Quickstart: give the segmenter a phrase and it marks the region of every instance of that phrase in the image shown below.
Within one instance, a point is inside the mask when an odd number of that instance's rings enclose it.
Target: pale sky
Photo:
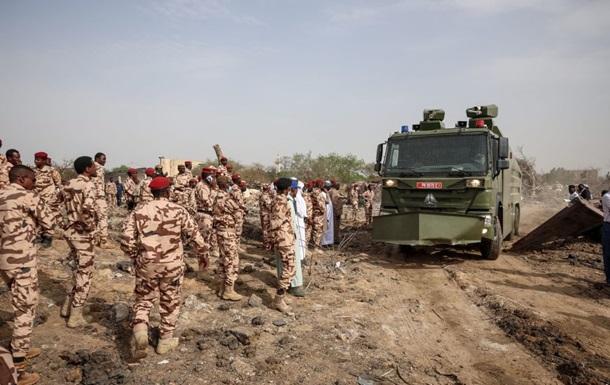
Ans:
[[[513,149],[522,145],[527,156],[534,157],[539,171],[549,171],[552,167],[610,169],[607,121],[610,102],[610,0],[249,0],[160,0],[156,1],[0,0],[0,137],[4,143],[2,151],[15,147],[30,164],[36,151],[46,151],[56,160],[103,152],[108,156],[108,169],[119,165],[152,166],[162,157],[202,160],[215,156],[211,145],[219,143],[227,156],[246,164],[257,162],[271,166],[277,154],[290,155],[299,152],[353,154],[369,162],[374,161],[376,146],[402,125],[419,122],[424,108],[444,108],[447,127],[465,118],[465,109],[475,105],[496,103],[500,107],[496,123],[510,139]]]

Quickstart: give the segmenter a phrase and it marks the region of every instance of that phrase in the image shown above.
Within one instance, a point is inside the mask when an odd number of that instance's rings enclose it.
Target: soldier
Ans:
[[[178,170],[178,174],[174,177],[173,182],[173,190],[175,194],[174,198],[176,202],[184,202],[184,195],[188,187],[189,181],[191,177],[187,172],[186,174],[186,170],[185,165],[181,164],[177,166]]]
[[[341,220],[343,213],[343,207],[347,198],[343,196],[340,192],[340,183],[336,181],[332,180],[332,187],[329,191],[332,203],[333,208],[334,222],[334,243],[339,245],[339,235]]]
[[[184,252],[182,236],[194,243],[199,256],[208,250],[194,220],[183,207],[169,201],[169,180],[164,177],[156,177],[149,185],[155,200],[140,205],[130,213],[125,224],[120,248],[134,261],[136,279],[132,326],[136,342],[137,357],[145,356],[148,343],[149,314],[158,298],[161,319],[159,327],[159,339],[156,350],[157,354],[164,354],[176,348],[179,342],[173,335],[179,315],[182,287],[185,270]],[[208,260],[200,259],[206,269]]]
[[[192,162],[188,160],[186,161],[185,162],[185,168],[186,168],[185,172],[189,175],[189,179],[191,179],[193,178],[192,169]]]
[[[34,187],[34,190],[49,207],[52,213],[53,219],[57,224],[61,225],[61,217],[59,211],[60,202],[57,194],[61,191],[62,184],[58,174],[52,167],[47,164],[48,156],[46,152],[36,152],[34,162],[36,166],[36,183]]]
[[[117,187],[111,176],[109,180],[106,184],[105,186],[106,200],[109,208],[116,208],[117,206],[117,197],[116,199],[117,192]]]
[[[355,183],[351,185],[350,192],[350,200],[352,211],[352,219],[355,223],[357,220],[358,210],[359,210],[358,206],[358,202],[359,194],[358,185]]]
[[[289,200],[287,195],[292,184],[292,180],[285,178],[280,178],[276,184],[277,191],[277,195],[273,202],[270,217],[270,242],[268,246],[268,250],[275,250],[278,256],[275,260],[281,261],[281,276],[278,277],[278,287],[273,302],[272,307],[284,313],[289,309],[284,300],[287,291],[295,274],[295,254],[296,238]]]
[[[81,156],[74,161],[74,168],[78,176],[70,180],[64,189],[63,193],[68,219],[64,234],[75,263],[72,286],[67,295],[60,312],[63,317],[69,317],[67,325],[70,329],[86,325],[89,321],[83,317],[83,308],[88,296],[91,285],[92,276],[95,269],[94,262],[94,236],[96,228],[98,210],[96,206],[96,188],[92,180],[96,175],[96,166],[92,158],[87,156]]]
[[[226,167],[227,173],[227,175],[233,175],[233,166],[229,164],[228,163]]]
[[[241,241],[241,237],[243,230],[244,217],[248,212],[243,196],[243,193],[239,186],[242,182],[239,174],[233,174],[231,178],[234,184],[234,189],[233,187],[230,194],[232,198],[233,198],[240,208],[237,214],[235,231],[236,235],[236,244],[239,248]]]
[[[366,225],[368,225],[372,224],[372,218],[373,206],[374,196],[375,196],[373,188],[373,184],[369,184],[366,191],[362,194],[363,198],[365,202],[365,219]]]
[[[11,353],[5,348],[0,346],[0,384],[18,384],[17,370],[16,370]],[[33,378],[32,374],[28,375],[32,376],[31,381],[22,381],[22,383],[31,384],[38,382],[39,378]]]
[[[127,174],[127,178],[124,184],[124,188],[123,192],[128,210],[132,210],[136,205],[139,194],[138,185],[139,185],[139,181],[137,177],[137,170],[134,168],[129,168]]]
[[[16,165],[10,170],[9,177],[10,185],[0,192],[0,275],[12,294],[11,300],[14,312],[13,334],[10,347],[14,363],[18,373],[18,384],[33,384],[38,381],[39,375],[35,373],[29,374],[25,372],[28,360],[40,354],[40,348],[30,348],[30,341],[39,296],[38,287],[36,248],[33,243],[37,227],[42,228],[43,232],[50,234],[54,225],[48,207],[40,197],[32,192],[35,181],[35,174],[33,170],[23,165]]]
[[[167,173],[165,173],[164,174],[162,165],[159,164],[154,167],[155,173],[155,177],[158,176],[167,177]]]
[[[218,190],[216,188],[216,179],[211,175],[215,172],[211,168],[207,167],[202,169],[202,178],[200,182],[198,182],[194,190],[194,194],[196,209],[195,218],[200,232],[206,245],[210,246],[213,229],[213,205]],[[203,266],[201,260],[199,263],[199,278],[205,279]],[[209,250],[201,256],[207,260],[209,260]]]
[[[139,194],[138,203],[143,204],[149,202],[153,200],[153,196],[151,191],[149,185],[155,177],[155,170],[152,168],[147,168],[145,171],[145,177],[139,184]]]
[[[8,174],[8,170],[6,168],[8,163],[7,158],[4,154],[0,153],[0,189],[7,188],[10,183]],[[0,139],[0,149],[2,146],[2,142]]]
[[[13,149],[9,149],[6,153],[6,157],[7,161],[5,166],[0,169],[0,188],[6,188],[10,185],[9,177],[9,173],[12,167],[16,165],[22,164],[20,154],[17,150]]]
[[[312,210],[312,215],[311,219],[312,223],[310,245],[310,247],[316,247],[321,245],[321,240],[323,232],[324,223],[326,216],[326,201],[324,196],[321,191],[324,181],[322,180],[316,180],[311,192]]]
[[[263,189],[258,201],[259,205],[259,209],[261,225],[262,230],[263,238],[262,246],[266,248],[269,243],[269,217],[271,208],[272,200],[270,193],[270,184],[264,184]]]
[[[215,232],[218,240],[218,246],[220,250],[220,273],[219,271],[220,282],[218,290],[218,295],[225,300],[237,301],[242,299],[242,296],[235,292],[234,285],[236,279],[239,266],[239,257],[237,249],[237,241],[235,227],[240,214],[242,210],[235,200],[230,195],[232,188],[232,183],[231,178],[224,176],[217,177],[218,190],[213,211]]]
[[[313,185],[312,182],[306,182],[305,187],[302,192],[302,195],[306,205],[305,229],[305,243],[307,243],[311,236],[311,231],[313,222],[312,217],[313,213],[312,204],[311,194],[310,193]]]
[[[96,199],[95,199],[98,210],[97,218],[98,218],[96,233],[95,235],[98,247],[102,249],[113,249],[116,247],[109,242],[108,231],[108,205],[106,201],[105,186],[104,167],[106,163],[106,155],[100,152],[94,155],[94,161],[96,169],[96,176],[92,180],[96,189]]]
[[[224,157],[220,157],[219,162],[220,163],[217,167],[217,174],[219,173],[220,175],[218,176],[228,176],[230,175],[227,170],[226,166],[228,161],[226,157],[222,156]]]

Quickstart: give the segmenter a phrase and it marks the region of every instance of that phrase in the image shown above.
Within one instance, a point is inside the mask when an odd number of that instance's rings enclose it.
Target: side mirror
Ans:
[[[379,173],[379,172],[381,169],[381,163],[376,163],[374,167],[374,171],[378,173]]]
[[[381,163],[383,155],[383,151],[384,143],[382,143],[378,145],[376,155],[376,161],[374,170],[379,173],[381,169]]]
[[[504,170],[509,168],[510,166],[510,160],[506,159],[499,159],[497,162],[497,169],[500,170]]]
[[[499,138],[498,147],[498,157],[501,159],[505,159],[509,157],[509,151],[510,153],[509,146],[509,139],[505,137],[501,137]]]

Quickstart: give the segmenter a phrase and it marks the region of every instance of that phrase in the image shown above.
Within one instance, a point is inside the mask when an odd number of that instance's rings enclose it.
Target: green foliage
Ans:
[[[345,184],[352,183],[357,181],[370,180],[375,177],[372,164],[367,164],[361,159],[352,154],[342,155],[335,153],[331,153],[327,155],[320,155],[314,158],[310,152],[306,154],[297,153],[290,157],[283,157],[281,160],[281,171],[275,176],[282,177],[289,177],[294,176],[305,181],[317,179],[321,179],[328,180],[333,179]]]
[[[129,166],[125,165],[120,165],[122,166],[115,167],[110,170],[111,173],[127,173]]]

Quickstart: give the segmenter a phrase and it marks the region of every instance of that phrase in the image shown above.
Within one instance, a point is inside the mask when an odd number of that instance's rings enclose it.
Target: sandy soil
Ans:
[[[347,222],[342,232],[346,237],[356,233],[346,245],[315,254],[304,272],[307,297],[291,299],[291,312],[285,315],[269,308],[276,272],[267,262],[272,255],[258,247],[257,216],[254,212],[247,217],[238,291],[246,297],[238,303],[223,301],[215,297],[212,284],[197,280],[195,272],[186,273],[178,335],[182,337],[178,350],[159,357],[150,346],[147,357],[137,360],[132,355],[133,344],[129,323],[134,279],[125,268],[127,260],[119,250],[97,250],[97,270],[89,301],[93,323],[79,330],[67,329],[59,311],[70,275],[67,247],[63,240],[56,240],[52,249],[39,253],[41,297],[32,343],[45,349],[41,356],[33,360],[31,369],[42,374],[41,384],[81,383],[90,384],[448,384],[602,384],[610,383],[610,347],[607,343],[610,326],[610,291],[597,286],[603,279],[600,245],[581,238],[553,244],[543,251],[517,254],[508,252],[511,243],[505,242],[503,255],[496,261],[481,260],[476,249],[462,248],[418,250],[407,256],[394,247],[370,242],[370,231],[359,223]],[[524,206],[522,214],[522,234],[526,234],[563,207],[538,203]],[[0,297],[0,343],[9,344],[12,314],[9,293],[3,288]],[[116,239],[122,219],[116,216],[111,226]]]

